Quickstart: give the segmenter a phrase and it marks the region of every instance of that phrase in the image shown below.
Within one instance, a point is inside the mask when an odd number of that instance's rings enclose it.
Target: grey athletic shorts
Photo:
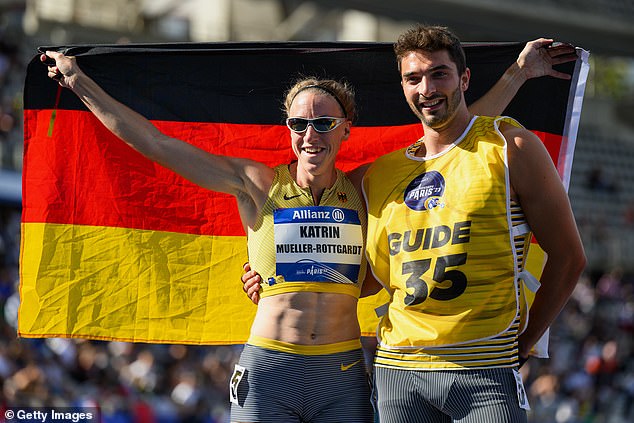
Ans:
[[[478,370],[446,370],[418,371],[393,369],[375,366],[374,373],[379,417],[380,423],[448,423],[452,422],[471,423],[493,422],[500,423],[527,423],[526,411],[519,406],[519,401],[525,399],[523,389],[518,389],[512,368],[497,368]]]
[[[230,382],[232,393],[231,422],[312,423],[370,423],[374,421],[369,383],[362,349],[323,355],[305,355],[272,350],[246,344]]]

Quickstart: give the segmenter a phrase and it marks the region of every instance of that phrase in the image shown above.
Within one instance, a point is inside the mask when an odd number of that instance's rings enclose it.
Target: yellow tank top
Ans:
[[[520,288],[519,293],[522,306],[513,323],[507,330],[494,337],[482,340],[455,345],[439,347],[428,347],[415,349],[409,348],[398,348],[379,346],[376,351],[374,358],[374,366],[402,369],[407,370],[448,370],[479,369],[497,367],[515,367],[518,363],[518,335],[522,329],[522,319],[528,311],[524,290]],[[511,218],[514,230],[514,243],[517,259],[518,272],[523,272],[526,257],[529,250],[531,235],[530,230],[527,226],[523,212],[519,204],[511,200]]]
[[[517,262],[512,240],[506,142],[498,130],[499,121],[504,121],[519,126],[513,119],[478,117],[473,119],[463,135],[449,148],[437,156],[425,159],[413,156],[417,145],[391,153],[377,160],[364,178],[364,190],[368,204],[368,225],[367,256],[375,276],[391,291],[392,298],[387,312],[382,318],[378,332],[382,348],[411,349],[457,345],[492,338],[508,330],[514,323],[518,314]]]
[[[362,282],[365,278],[366,264],[364,243],[367,226],[367,217],[364,205],[357,191],[344,173],[338,170],[335,185],[324,191],[319,205],[314,205],[310,189],[299,187],[291,176],[288,165],[276,166],[274,180],[267,199],[253,228],[248,230],[248,250],[251,267],[261,275],[263,281],[261,297],[283,293],[303,291],[342,293],[359,298]]]

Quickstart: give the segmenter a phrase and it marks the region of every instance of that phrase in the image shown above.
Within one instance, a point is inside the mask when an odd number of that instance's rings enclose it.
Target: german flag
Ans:
[[[74,94],[47,77],[47,70],[36,55],[28,66],[24,96],[24,132],[23,199],[19,327],[19,337],[63,337],[162,343],[203,344],[244,343],[256,309],[241,290],[242,264],[247,261],[246,238],[233,197],[205,190],[137,154],[103,127]],[[294,160],[282,114],[282,94],[298,76],[313,75],[347,80],[355,87],[359,113],[349,140],[343,144],[337,163],[342,170],[350,170],[396,148],[408,145],[423,135],[421,126],[404,101],[391,44],[381,43],[290,42],[286,43],[151,44],[42,47],[75,56],[81,68],[111,95],[152,121],[162,131],[213,153],[254,159],[272,166]],[[559,69],[574,76],[570,81],[544,77],[526,82],[506,112],[542,138],[567,185],[570,172],[587,67],[587,52],[580,50],[580,59]],[[464,44],[472,77],[466,101],[471,102],[486,92],[517,57],[524,43]],[[364,333],[373,335],[377,321],[373,309],[387,298],[382,294],[362,301],[359,311]]]

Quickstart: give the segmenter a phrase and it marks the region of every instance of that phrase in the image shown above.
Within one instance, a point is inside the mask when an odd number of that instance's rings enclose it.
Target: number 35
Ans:
[[[437,259],[433,274],[433,281],[440,283],[450,280],[451,284],[448,288],[434,287],[429,294],[429,286],[422,277],[430,268],[431,264],[431,258],[402,263],[402,275],[410,275],[406,281],[407,288],[413,288],[413,293],[406,296],[404,301],[406,305],[411,306],[419,304],[425,301],[428,296],[433,299],[442,301],[446,301],[454,299],[461,295],[465,290],[467,286],[467,278],[463,272],[456,270],[445,271],[447,267],[458,266],[466,263],[467,253],[462,253],[438,257]]]

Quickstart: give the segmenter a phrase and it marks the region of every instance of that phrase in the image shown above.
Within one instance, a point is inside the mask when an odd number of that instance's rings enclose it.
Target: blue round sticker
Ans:
[[[430,171],[417,176],[408,185],[404,193],[404,202],[410,209],[418,211],[429,210],[438,207],[444,207],[444,203],[442,203],[442,198],[445,188],[445,181],[442,175],[436,171]]]

